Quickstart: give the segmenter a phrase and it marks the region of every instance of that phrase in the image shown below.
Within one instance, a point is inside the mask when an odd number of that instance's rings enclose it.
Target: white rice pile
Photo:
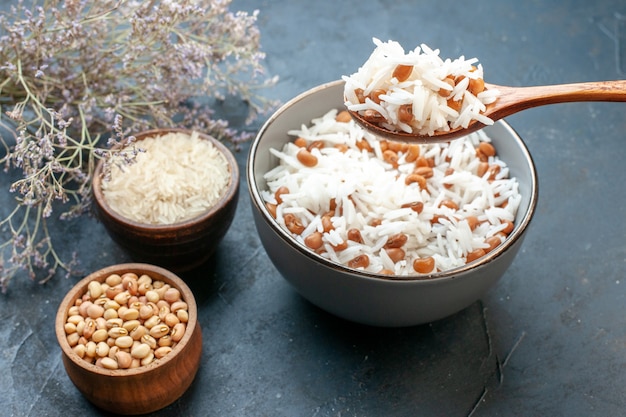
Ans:
[[[453,60],[440,58],[438,50],[433,50],[423,44],[407,54],[399,43],[393,41],[383,42],[374,38],[375,49],[363,66],[354,74],[342,77],[345,82],[344,94],[347,108],[358,113],[365,118],[388,130],[431,135],[438,131],[447,131],[460,127],[467,127],[471,120],[476,120],[486,125],[494,124],[491,119],[481,114],[486,110],[486,105],[496,101],[499,94],[497,89],[484,90],[483,69],[476,58],[466,59],[463,56]]]
[[[423,274],[455,268],[483,255],[502,242],[511,229],[521,199],[516,178],[508,178],[508,166],[495,155],[488,155],[490,138],[482,131],[445,144],[410,145],[378,139],[333,109],[322,117],[312,120],[312,124],[288,133],[298,139],[286,144],[283,149],[271,149],[271,153],[279,159],[280,164],[265,174],[268,189],[261,193],[270,212],[275,212],[276,221],[290,231],[296,239],[323,257],[344,265],[373,272],[400,276],[418,275],[413,262],[433,258],[435,266],[431,270],[418,272]],[[425,180],[425,188],[409,180],[419,166]],[[359,231],[362,239],[350,239],[351,228]],[[313,235],[322,236],[322,245],[311,244]],[[316,164],[310,165],[311,155],[317,159]],[[415,147],[419,147],[419,157],[416,157]]]
[[[104,197],[112,209],[124,217],[143,224],[164,225],[176,223],[193,218],[205,212],[215,205],[227,187],[230,177],[230,173],[226,158],[212,143],[199,137],[198,133],[194,132],[190,135],[178,132],[173,132],[157,137],[148,137],[138,142],[138,147],[145,151],[138,154],[135,163],[128,165],[112,167],[110,179],[103,181],[102,186]]]

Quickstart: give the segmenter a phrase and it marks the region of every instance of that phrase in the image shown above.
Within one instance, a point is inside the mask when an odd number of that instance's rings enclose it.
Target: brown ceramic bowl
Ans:
[[[209,135],[200,133],[200,137],[211,142],[226,158],[230,169],[231,177],[226,190],[217,204],[200,216],[181,222],[169,225],[152,225],[139,223],[123,216],[113,210],[107,203],[102,191],[102,176],[103,162],[99,163],[96,167],[93,180],[93,190],[96,212],[112,239],[129,253],[135,262],[145,262],[162,266],[177,272],[183,272],[195,268],[208,260],[230,227],[237,208],[239,188],[239,172],[237,162],[231,151],[223,144]],[[138,141],[148,137],[163,135],[170,132],[191,133],[183,129],[160,129],[148,131],[135,135]]]
[[[147,264],[130,263],[110,266],[95,272],[80,281],[66,294],[57,311],[55,327],[58,342],[61,348],[64,367],[70,379],[82,394],[97,407],[120,414],[132,415],[148,413],[163,408],[177,400],[187,389],[193,381],[201,361],[202,345],[202,337],[197,315],[197,307],[191,290],[181,279],[171,272],[159,267]],[[78,356],[70,346],[64,328],[70,308],[76,300],[86,293],[89,282],[96,280],[102,282],[111,274],[116,273],[120,275],[127,272],[132,272],[138,275],[147,274],[155,280],[161,280],[180,290],[183,300],[187,303],[189,316],[187,328],[183,337],[169,354],[146,365],[131,369],[109,370],[88,362]]]

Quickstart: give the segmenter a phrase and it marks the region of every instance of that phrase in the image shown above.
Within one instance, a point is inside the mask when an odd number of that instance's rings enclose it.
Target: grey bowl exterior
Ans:
[[[342,318],[363,324],[385,327],[402,327],[432,322],[456,313],[474,303],[499,280],[513,261],[522,244],[524,236],[536,209],[538,190],[536,170],[531,155],[522,140],[506,122],[500,121],[486,128],[500,156],[509,166],[511,176],[518,178],[522,199],[517,215],[515,228],[505,242],[485,256],[462,267],[431,275],[427,278],[391,279],[386,276],[353,270],[321,258],[296,241],[271,217],[262,200],[260,193],[266,186],[263,175],[278,163],[269,152],[270,148],[282,148],[283,144],[292,139],[287,133],[334,108],[341,109],[343,105],[343,81],[339,80],[313,88],[293,99],[280,108],[263,126],[251,146],[247,166],[247,177],[254,219],[261,241],[269,257],[282,276],[305,298],[322,309]]]

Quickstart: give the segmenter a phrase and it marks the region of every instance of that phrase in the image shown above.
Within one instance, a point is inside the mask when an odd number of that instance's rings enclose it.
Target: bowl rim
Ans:
[[[470,271],[474,271],[483,267],[502,255],[519,240],[523,238],[523,233],[528,227],[533,217],[537,207],[538,193],[538,183],[535,163],[526,144],[519,134],[504,120],[499,120],[495,122],[503,127],[512,137],[517,144],[527,164],[530,168],[530,192],[528,209],[502,244],[478,259],[455,268],[429,274],[404,276],[388,275],[350,268],[317,255],[295,239],[274,220],[264,203],[254,175],[255,159],[258,153],[259,144],[264,134],[275,121],[293,105],[321,91],[332,88],[336,88],[346,82],[340,79],[313,87],[299,94],[285,103],[268,118],[259,130],[250,147],[246,165],[246,171],[248,187],[252,202],[256,209],[261,213],[261,217],[280,238],[302,254],[328,268],[336,270],[370,280],[384,282],[394,282],[398,285],[420,282],[424,285],[429,285],[455,279]]]
[[[228,164],[230,172],[229,182],[225,190],[218,200],[209,210],[194,217],[178,222],[170,224],[151,224],[141,223],[128,218],[120,214],[111,207],[107,202],[102,189],[102,185],[103,177],[102,173],[104,162],[102,159],[98,161],[94,170],[92,185],[92,193],[95,204],[110,217],[118,223],[146,232],[164,232],[173,231],[206,221],[227,204],[236,194],[239,186],[240,176],[238,164],[236,159],[232,152],[220,141],[208,134],[193,129],[177,128],[159,128],[157,129],[145,130],[134,135],[137,141],[141,140],[148,137],[161,136],[168,133],[179,133],[190,134],[195,131],[202,139],[210,141],[224,156]]]
[[[184,281],[174,273],[164,268],[155,265],[144,263],[122,263],[105,267],[91,273],[73,285],[67,292],[57,309],[55,320],[55,330],[58,343],[66,357],[79,367],[88,372],[109,377],[130,377],[138,375],[143,375],[154,370],[165,366],[174,359],[189,342],[195,329],[199,325],[197,306],[193,293]],[[187,304],[189,317],[183,338],[179,341],[172,351],[163,357],[148,364],[135,368],[110,370],[85,361],[72,349],[67,340],[67,336],[64,330],[64,325],[67,320],[67,312],[76,299],[85,292],[89,283],[97,277],[103,277],[102,281],[110,274],[124,272],[141,272],[150,274],[153,279],[159,279],[164,277],[173,282]],[[152,276],[157,274],[158,278]]]

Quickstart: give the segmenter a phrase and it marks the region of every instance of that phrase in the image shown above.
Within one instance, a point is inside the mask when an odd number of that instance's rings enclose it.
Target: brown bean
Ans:
[[[423,202],[413,202],[411,203],[407,203],[402,205],[401,207],[404,208],[411,208],[411,209],[419,214],[423,211],[424,206]]]
[[[427,257],[423,258],[416,258],[413,262],[413,269],[417,272],[423,274],[432,272],[435,267],[435,261],[433,257]]]
[[[352,268],[367,268],[369,265],[369,257],[365,254],[361,254],[352,259],[352,260],[348,261],[347,265]]]
[[[489,237],[484,242],[490,246],[486,249],[486,252],[489,252],[493,250],[502,243],[502,242],[499,236],[494,235]]]
[[[403,246],[407,241],[408,240],[408,236],[406,234],[402,233],[398,233],[390,236],[384,246],[386,248],[399,248]]]
[[[399,157],[397,153],[392,150],[389,149],[383,152],[383,160],[388,163],[392,165],[393,169],[398,167],[398,163]]]
[[[427,185],[427,183],[426,179],[422,176],[418,174],[409,174],[405,179],[405,185],[409,185],[413,183],[417,183],[420,189],[426,189]]]
[[[462,99],[458,100],[455,100],[451,98],[449,99],[448,99],[446,103],[448,107],[458,112],[460,112],[462,107]]]
[[[451,88],[451,89],[440,88],[438,92],[439,95],[445,98],[449,97],[450,96],[452,92],[452,88],[454,88],[455,84],[454,79],[450,78],[451,77],[447,77],[442,81],[448,84]]]
[[[429,166],[419,166],[414,169],[413,173],[420,175],[425,178],[427,179],[433,177],[434,173],[432,168]]]
[[[408,104],[404,104],[406,105],[401,105],[398,110],[398,120],[403,123],[410,123],[413,119],[414,116],[412,112],[412,105]]]
[[[467,216],[465,219],[467,222],[469,227],[472,231],[478,226],[479,222],[478,218],[476,216],[470,215],[471,216]]]
[[[295,145],[300,148],[306,148],[307,144],[307,140],[301,137],[299,137],[294,140],[294,145]]]
[[[400,248],[388,248],[387,250],[386,248],[386,252],[389,257],[394,263],[399,262],[399,261],[404,259],[406,254],[404,250]]]
[[[400,64],[402,65],[397,65],[392,74],[392,77],[396,78],[399,82],[403,82],[409,78],[413,70],[413,66],[411,65],[404,65]]]
[[[358,243],[363,243],[363,239],[360,230],[355,228],[352,228],[347,231],[347,239]]]
[[[489,168],[489,164],[486,162],[481,162],[478,164],[477,171],[477,176],[482,177],[486,174]]]
[[[344,111],[341,111],[337,114],[335,119],[337,122],[344,123],[351,122],[352,118],[350,114],[347,110],[342,110]],[[361,89],[361,97],[363,91]]]
[[[414,162],[419,157],[420,153],[420,146],[416,144],[410,144],[407,149],[407,152],[405,157],[405,161],[408,162]]]
[[[303,232],[305,228],[300,221],[295,215],[291,213],[288,213],[283,216],[283,218],[286,226],[289,231],[297,235],[299,235]]]
[[[282,197],[282,195],[291,193],[287,186],[281,186],[276,190],[274,194],[274,198],[276,199],[277,204],[281,204],[283,202]]]
[[[266,202],[265,205],[272,218],[276,219],[277,213],[277,205],[272,203]]]
[[[488,157],[492,157],[496,155],[496,151],[494,146],[490,143],[486,142],[480,142],[480,143],[477,150],[481,152]]]
[[[356,146],[359,150],[363,151],[364,150],[368,152],[372,152],[374,150],[373,149],[367,140],[363,139],[360,140],[356,142]]]
[[[374,102],[378,104],[380,104],[381,101],[380,96],[386,93],[387,92],[383,89],[375,89],[369,94],[368,98],[369,98]]]
[[[506,224],[506,227],[501,231],[507,235],[511,233],[513,231],[514,227],[514,223],[511,221],[507,221],[509,220],[502,222]]]
[[[458,210],[459,208],[458,204],[452,200],[447,199],[440,201],[439,207],[445,207],[449,208],[453,210]]]
[[[485,84],[483,79],[479,78],[472,78],[469,80],[468,91],[474,95],[478,95],[480,93],[485,90]]]
[[[470,252],[466,255],[466,263],[468,263],[480,258],[486,254],[485,250],[481,248],[480,248]]]
[[[314,250],[319,249],[323,244],[322,236],[323,236],[321,232],[316,231],[312,233],[304,238],[304,242],[306,246]]]
[[[332,221],[331,216],[327,215],[323,215],[321,219],[322,227],[324,232],[327,233],[330,231],[335,229],[333,224]]]
[[[379,123],[385,121],[385,118],[377,111],[372,109],[368,109],[363,111],[361,115],[365,120],[370,122],[373,123]]]
[[[318,158],[306,149],[302,148],[297,152],[297,153],[296,157],[301,164],[307,167],[312,167],[318,164]]]

